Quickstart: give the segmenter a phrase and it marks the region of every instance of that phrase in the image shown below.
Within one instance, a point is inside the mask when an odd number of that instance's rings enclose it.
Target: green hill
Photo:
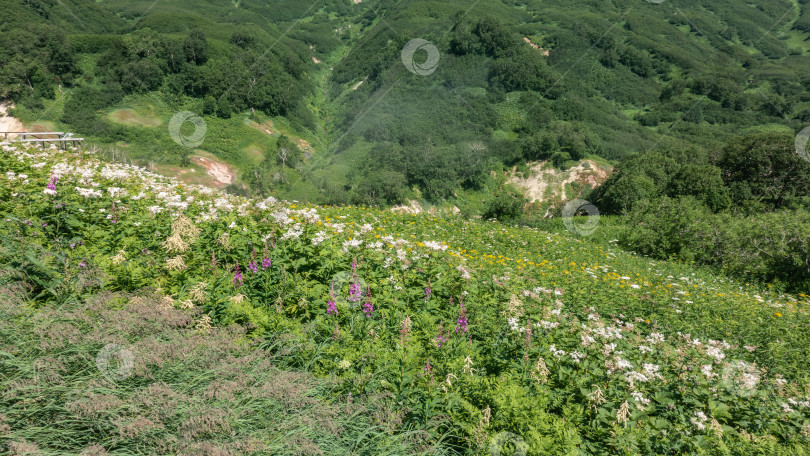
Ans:
[[[808,64],[810,6],[805,2],[770,0],[757,6],[724,0],[705,5],[670,0],[659,2],[630,0],[582,3],[528,0],[519,2],[347,0],[257,2],[107,1],[94,3],[38,0],[12,3],[0,28],[0,96],[18,102],[15,114],[28,124],[62,128],[91,138],[106,154],[117,148],[141,165],[188,166],[194,151],[172,140],[167,127],[172,116],[185,110],[200,115],[208,129],[199,147],[239,170],[232,192],[279,196],[321,203],[396,204],[409,198],[463,203],[464,195],[487,195],[501,186],[487,172],[529,161],[548,160],[562,168],[590,155],[613,161],[676,143],[708,152],[746,133],[761,131],[797,133],[810,119]],[[417,37],[435,45],[439,60],[429,75],[415,74],[402,63],[402,50]],[[277,159],[281,135],[298,145],[287,160]],[[424,48],[413,55],[417,64],[428,58]],[[276,125],[267,133],[253,125]],[[148,112],[146,122],[133,121]]]

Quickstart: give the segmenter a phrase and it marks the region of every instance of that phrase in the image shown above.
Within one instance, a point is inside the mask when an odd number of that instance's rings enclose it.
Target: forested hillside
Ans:
[[[481,195],[495,194],[504,184],[488,172],[542,159],[562,168],[589,156],[615,162],[628,155],[675,146],[711,151],[743,134],[762,130],[794,134],[810,121],[810,75],[802,69],[810,68],[810,3],[773,0],[750,6],[727,0],[703,4],[668,0],[660,3],[633,0],[598,2],[536,1],[365,1],[265,2],[109,1],[94,3],[74,1],[14,0],[0,29],[0,96],[17,102],[15,114],[34,127],[66,129],[89,137],[111,156],[126,157],[174,175],[191,165],[198,152],[209,153],[236,169],[233,192],[280,195],[317,202],[396,205],[408,198],[454,202],[464,209]],[[166,131],[171,116],[183,110],[201,116],[208,130],[197,148],[178,145]],[[428,74],[416,74],[403,64],[402,51],[412,39],[424,39],[436,48],[438,60]],[[427,60],[425,47],[412,55],[415,63]]]

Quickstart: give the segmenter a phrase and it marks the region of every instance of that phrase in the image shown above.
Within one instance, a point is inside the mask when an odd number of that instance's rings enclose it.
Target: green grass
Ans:
[[[196,311],[175,310],[157,295],[90,292],[89,298],[71,300],[57,307],[32,309],[18,283],[6,274],[0,300],[0,330],[3,400],[0,409],[0,447],[9,454],[20,455],[27,449],[41,455],[81,454],[291,454],[413,454],[420,451],[416,443],[420,436],[407,432],[390,433],[390,424],[378,419],[393,412],[383,397],[361,403],[334,397],[332,382],[314,379],[306,373],[276,368],[269,352],[253,347],[241,327],[195,329]],[[84,274],[79,279],[93,283],[93,274]],[[98,367],[99,360],[108,362],[103,369]]]

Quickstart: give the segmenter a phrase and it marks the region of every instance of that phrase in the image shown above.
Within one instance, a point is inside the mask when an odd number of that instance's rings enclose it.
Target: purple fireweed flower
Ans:
[[[56,185],[58,182],[58,177],[52,176],[44,191],[44,193],[49,195],[54,196],[57,194],[56,189]]]
[[[88,267],[87,266],[87,264],[85,260],[84,259],[79,263],[79,267],[84,268]]]
[[[356,258],[353,258],[353,260],[351,264],[353,274],[356,274],[357,264],[356,262]]]
[[[359,283],[353,282],[350,286],[349,295],[348,300],[352,302],[359,302],[362,297],[362,291]]]
[[[336,304],[334,300],[335,296],[334,289],[334,285],[333,283],[330,287],[329,294],[329,298],[330,298],[327,303],[328,306],[327,311],[327,315],[333,315],[331,314],[337,315],[337,309]]]
[[[435,339],[437,343],[439,348],[445,343],[447,342],[446,338],[445,337],[445,332],[443,326],[443,318],[440,322],[439,328],[438,329],[438,333]]]
[[[370,289],[369,287],[366,294],[366,300],[363,307],[363,312],[367,318],[371,317],[372,314],[374,310],[373,307],[372,299]]]
[[[214,269],[216,268],[218,264],[215,256],[215,252],[213,250],[212,252],[211,262],[210,265],[212,269]]]
[[[429,279],[428,283],[427,287],[426,287],[424,292],[426,297],[426,299],[430,299],[431,294],[432,292],[430,280]]]
[[[455,334],[461,331],[461,333],[466,333],[467,329],[467,314],[465,306],[463,301],[461,300],[460,305],[459,315],[457,321],[457,326],[455,330]]]
[[[254,274],[258,272],[258,266],[255,260],[251,260],[248,265],[248,269]]]
[[[429,376],[430,380],[429,383],[432,384],[434,379],[433,371],[433,367],[430,363],[429,358],[427,358],[426,363],[423,369],[423,372],[425,376]]]
[[[272,260],[270,259],[266,240],[263,251],[262,267],[262,271],[263,271],[272,266]]]
[[[234,270],[235,270],[234,274],[233,283],[235,287],[236,287],[243,284],[243,279],[241,271],[239,267],[238,261],[237,260]]]

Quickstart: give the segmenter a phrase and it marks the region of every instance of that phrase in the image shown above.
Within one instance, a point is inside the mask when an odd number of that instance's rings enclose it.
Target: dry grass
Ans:
[[[35,310],[26,305],[25,291],[13,283],[0,290],[0,347],[5,355],[0,363],[0,381],[3,393],[0,399],[0,454],[80,454],[88,456],[127,454],[226,455],[263,454],[319,455],[324,454],[413,454],[428,446],[417,436],[396,434],[402,419],[381,399],[366,404],[327,401],[329,385],[301,372],[286,371],[275,368],[270,354],[250,344],[243,327],[213,328],[205,332],[194,330],[197,311],[164,306],[161,295],[147,291],[136,294],[101,292],[58,309],[47,307]],[[124,378],[107,378],[95,364],[99,350],[107,344],[117,344],[132,353],[134,363]]]

